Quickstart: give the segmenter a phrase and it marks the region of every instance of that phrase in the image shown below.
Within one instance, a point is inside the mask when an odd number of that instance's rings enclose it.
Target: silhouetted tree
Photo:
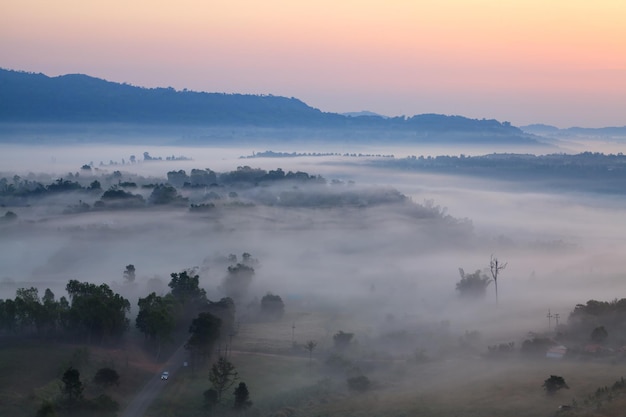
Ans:
[[[460,295],[466,297],[481,297],[485,295],[487,287],[492,281],[489,277],[477,270],[471,274],[466,274],[462,268],[459,268],[461,279],[456,285],[456,290],[459,291]]]
[[[225,334],[230,334],[236,332],[235,324],[236,312],[236,307],[234,301],[229,297],[225,297],[216,302],[215,302],[209,300],[206,310],[210,313],[222,320],[221,328]]]
[[[199,356],[204,360],[210,356],[215,343],[220,337],[221,320],[209,313],[204,312],[199,314],[197,318],[193,320],[189,330],[191,335],[185,346],[194,356]]]
[[[123,273],[124,278],[127,283],[131,283],[134,282],[135,278],[135,271],[136,273],[135,266],[132,264],[128,264],[130,265],[127,265]]]
[[[76,369],[69,367],[64,373],[62,377],[63,386],[61,387],[62,393],[68,401],[68,403],[72,404],[81,399],[84,388],[80,379],[80,372]]]
[[[552,339],[543,337],[534,337],[523,341],[521,348],[521,352],[526,355],[544,356],[549,348],[554,345],[554,341]]]
[[[172,296],[183,304],[189,303],[198,305],[207,303],[205,290],[199,287],[199,275],[195,274],[195,271],[183,271],[179,273],[170,273],[171,279],[168,285],[170,287]]]
[[[145,204],[145,200],[143,196],[139,194],[134,194],[125,191],[114,186],[103,193],[99,201],[93,204],[95,208],[117,208],[119,209],[143,207]]]
[[[564,388],[569,389],[569,387],[564,380],[564,378],[556,375],[552,375],[547,379],[545,380],[542,386],[546,391],[546,393],[550,395],[553,394],[560,389]]]
[[[44,316],[44,310],[38,295],[38,290],[34,286],[29,288],[19,288],[16,292],[15,303],[18,322],[22,330],[32,331],[32,329],[36,329],[39,332],[43,324]]]
[[[209,380],[212,384],[212,388],[217,392],[217,401],[221,403],[222,394],[227,390],[233,386],[238,379],[238,374],[233,364],[223,357],[220,357],[217,362],[213,365],[209,374]]]
[[[17,316],[17,308],[14,300],[9,299],[5,300],[0,300],[0,324],[2,328],[6,331],[10,333],[15,333],[17,330],[18,323]]]
[[[605,342],[608,337],[608,333],[604,326],[601,326],[594,328],[591,334],[591,340],[597,343],[601,343]]]
[[[157,296],[155,292],[153,292],[145,298],[139,298],[138,302],[139,310],[136,320],[136,326],[145,336],[156,344],[157,351],[156,356],[158,360],[163,343],[171,339],[171,335],[176,326],[176,320],[175,301],[172,295],[168,295],[164,297]]]
[[[284,304],[280,296],[269,293],[261,298],[261,313],[266,316],[275,319],[281,318],[284,314]]]
[[[91,182],[88,188],[90,190],[96,191],[100,191],[101,189],[101,183],[97,180],[95,180]]]
[[[157,205],[171,204],[173,203],[186,204],[186,199],[179,195],[176,189],[172,186],[168,184],[160,184],[153,188],[152,192],[148,200],[151,203]]]
[[[76,331],[89,337],[93,335],[99,336],[103,342],[106,338],[118,338],[127,330],[129,321],[125,314],[130,311],[130,302],[113,291],[105,284],[97,285],[86,282],[82,283],[76,280],[70,280],[66,286],[66,290],[70,296],[71,306],[68,312],[68,324]]]
[[[305,344],[305,348],[308,352],[309,350],[309,363],[311,363],[312,359],[312,353],[315,348],[317,345],[318,344],[314,341],[310,340]]]
[[[236,300],[240,299],[247,291],[252,281],[255,272],[253,268],[247,265],[239,263],[237,265],[228,267],[227,272],[228,272],[221,285],[220,289],[228,296]]]
[[[168,180],[169,183],[176,187],[182,187],[185,183],[190,181],[190,178],[183,169],[178,171],[171,171],[167,172],[167,176]]]
[[[250,407],[252,403],[249,398],[249,390],[244,382],[240,382],[237,388],[233,391],[234,397],[234,401],[233,408],[236,410],[243,410]]]
[[[340,331],[333,336],[333,340],[335,348],[339,350],[343,350],[349,346],[354,335],[353,333],[349,333],[342,331]]]
[[[500,272],[505,269],[508,263],[501,263],[498,258],[491,254],[490,265],[490,271],[495,285],[496,303],[498,305],[498,277]]]

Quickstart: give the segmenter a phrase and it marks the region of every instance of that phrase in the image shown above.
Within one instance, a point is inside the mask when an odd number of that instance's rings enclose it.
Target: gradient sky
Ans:
[[[54,75],[80,73],[145,87],[171,86],[177,89],[294,96],[324,111],[340,112],[368,110],[391,116],[427,113],[456,114],[474,118],[493,118],[519,125],[542,122],[560,127],[626,125],[626,0],[251,0],[53,0],[0,0],[0,67]]]

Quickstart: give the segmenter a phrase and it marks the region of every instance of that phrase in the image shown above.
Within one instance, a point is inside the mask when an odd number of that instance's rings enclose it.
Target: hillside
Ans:
[[[401,116],[389,118],[373,115],[350,116],[319,111],[298,99],[269,95],[254,95],[199,92],[169,88],[145,88],[112,82],[80,74],[51,77],[40,74],[0,69],[0,123],[109,123],[183,125],[214,127],[232,126],[245,127],[323,129],[323,135],[338,138],[354,137],[392,140],[466,142],[470,141],[533,144],[535,139],[507,122],[434,114],[425,114],[408,117]]]
[[[562,129],[560,129],[554,126],[541,124],[532,124],[534,125],[521,126],[520,129],[525,132],[538,135],[550,137],[575,137],[608,138],[621,138],[626,137],[626,126],[619,126],[595,128],[573,127]]]

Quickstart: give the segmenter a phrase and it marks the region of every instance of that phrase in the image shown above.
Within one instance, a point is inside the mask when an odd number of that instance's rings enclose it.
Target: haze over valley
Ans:
[[[623,417],[626,406],[626,224],[623,217],[626,204],[626,46],[625,5],[615,1],[576,2],[552,1],[339,2],[313,1],[148,2],[11,0],[0,3],[0,417],[407,417]]]
[[[360,347],[357,357],[376,351],[400,360],[418,349],[429,362],[458,357],[459,353],[440,353],[446,342],[427,329],[445,324],[446,338],[480,333],[480,342],[474,345],[476,355],[487,355],[487,346],[504,342],[522,345],[529,332],[547,334],[546,312],[559,313],[563,327],[574,306],[593,299],[611,301],[624,289],[620,256],[626,244],[620,225],[624,195],[619,181],[606,189],[549,170],[538,178],[523,173],[532,159],[515,157],[501,166],[477,156],[393,156],[382,148],[354,145],[351,152],[314,152],[320,144],[311,144],[293,152],[258,152],[247,146],[214,148],[101,144],[45,146],[3,144],[1,165],[12,169],[0,173],[5,220],[1,225],[2,298],[11,299],[19,288],[49,288],[59,296],[70,279],[110,286],[130,301],[129,318],[137,315],[137,301],[154,290],[159,296],[168,293],[169,273],[190,270],[199,275],[199,284],[211,301],[233,295],[224,288],[229,256],[250,253],[256,261],[252,283],[236,299],[237,319],[243,329],[256,327],[255,303],[268,293],[279,294],[285,304],[285,317],[271,326],[283,336],[261,337],[270,343],[265,352],[288,349],[292,323],[299,329],[297,341],[315,340],[322,364],[324,351],[332,350],[334,333],[349,330]],[[497,306],[491,283],[482,297],[464,297],[457,287],[460,267],[466,274],[480,270],[488,275],[491,256],[508,263],[500,280]],[[552,154],[548,166],[577,161],[606,181],[622,172],[624,157],[606,154]],[[131,263],[136,269],[136,280],[129,286],[120,272]],[[410,336],[411,342],[389,339],[396,331]],[[300,330],[300,322],[312,313],[315,319]],[[455,174],[465,162],[472,162],[461,175]],[[117,200],[115,192],[128,197]],[[259,407],[269,410],[261,399]]]

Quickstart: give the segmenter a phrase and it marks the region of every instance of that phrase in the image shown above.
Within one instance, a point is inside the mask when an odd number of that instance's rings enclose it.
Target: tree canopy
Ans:
[[[130,310],[130,304],[128,300],[113,291],[105,284],[97,285],[85,282],[80,282],[76,280],[70,280],[66,287],[71,303],[68,314],[69,324],[75,331],[89,339],[93,336],[98,337],[103,341],[109,339],[116,339],[122,336],[127,329],[130,322],[126,315]]]
[[[459,272],[461,279],[456,285],[456,289],[462,297],[483,297],[486,293],[487,287],[493,280],[479,270],[476,270],[473,274],[465,273],[463,269],[459,267]]]
[[[220,337],[221,319],[207,312],[203,312],[198,315],[198,317],[193,320],[189,329],[191,335],[186,344],[185,348],[191,351],[193,355],[198,355],[202,358],[206,359],[211,355],[214,345]]]

